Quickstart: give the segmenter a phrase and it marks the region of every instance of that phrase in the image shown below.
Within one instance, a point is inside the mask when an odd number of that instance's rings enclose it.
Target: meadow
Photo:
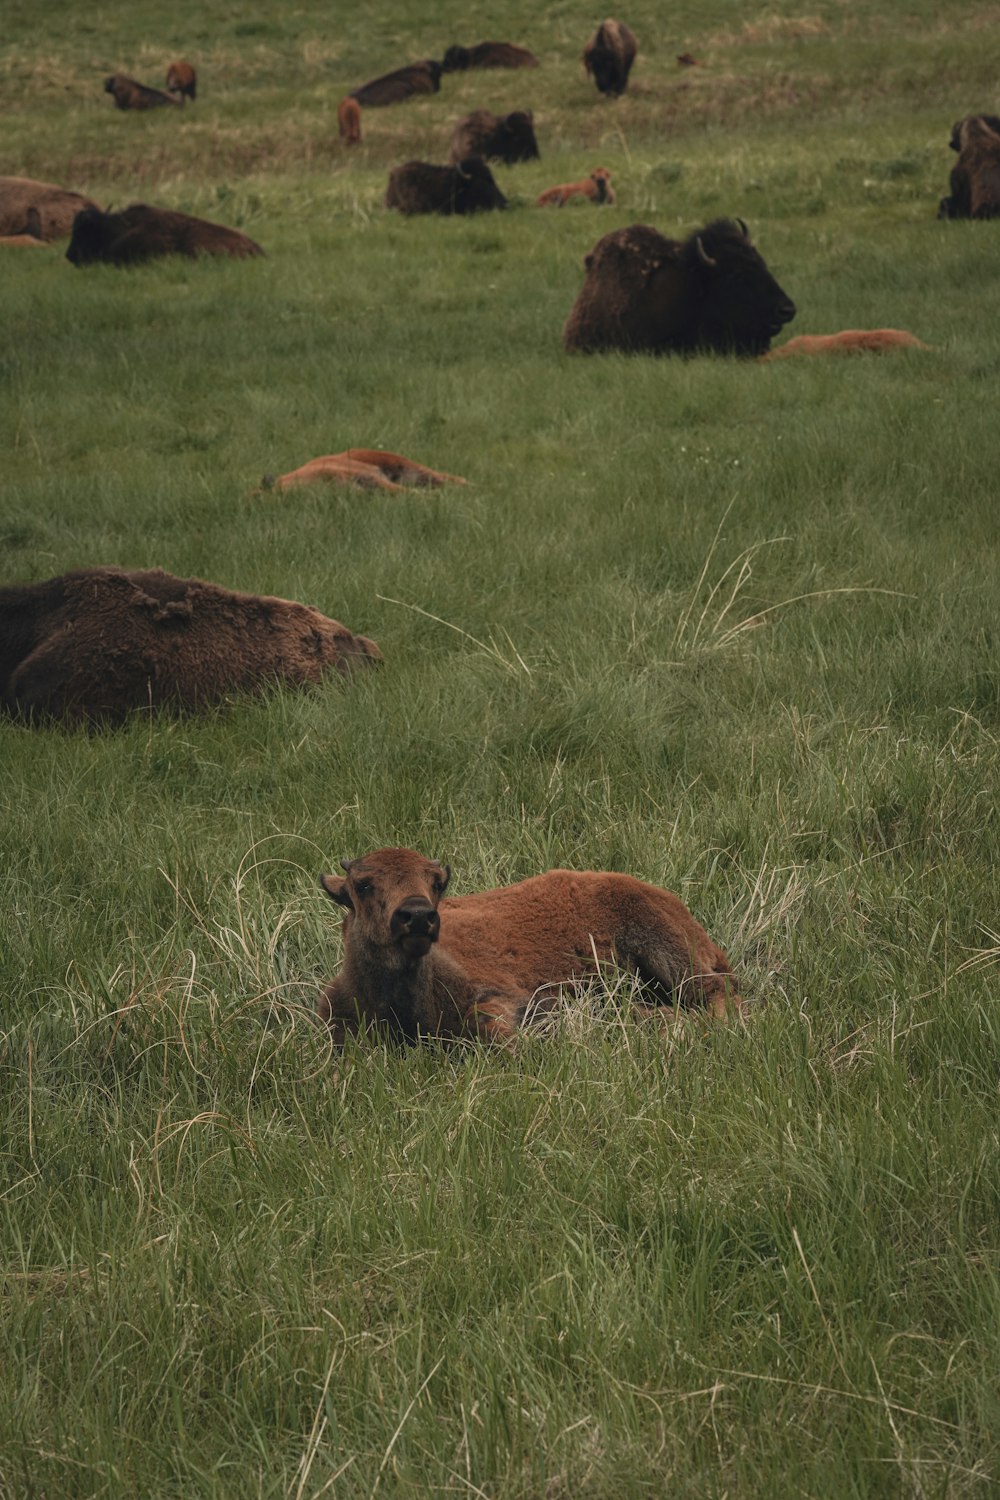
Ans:
[[[120,206],[139,197],[245,229],[268,258],[73,270],[59,248],[6,253],[0,267],[0,582],[40,579],[85,564],[155,567],[308,602],[379,642],[385,666],[361,680],[238,700],[197,719],[137,716],[115,733],[0,723],[0,1497],[416,1497],[987,1497],[1000,1485],[1000,861],[1000,578],[997,518],[1000,224],[937,222],[955,118],[998,107],[996,5],[781,0],[629,5],[641,52],[626,96],[602,101],[578,64],[596,12],[499,0],[489,12],[379,0],[343,13],[320,3],[114,7],[8,0],[0,49],[5,174],[50,179]],[[751,1009],[733,1024],[640,1025],[630,1014],[631,979],[610,972],[514,1049],[365,1046],[334,1055],[313,1018],[317,988],[339,967],[339,926],[317,874],[384,843],[410,845],[451,864],[455,895],[562,866],[624,870],[677,891],[731,957]],[[566,356],[559,335],[598,236],[638,220],[675,235],[738,214],[799,311],[787,334],[894,325],[932,346],[877,360],[754,362]],[[476,106],[534,108],[542,161],[495,171],[510,211],[464,220],[403,220],[380,206],[389,167],[412,156],[443,161],[453,121]],[[348,153],[336,139],[336,103],[347,89],[400,63],[489,37],[524,43],[543,59],[534,72],[448,75],[438,95],[364,114],[364,143]],[[351,445],[390,448],[470,481],[438,492],[258,491],[261,477]],[[199,66],[199,100],[183,110],[119,115],[100,85],[116,69],[158,85],[176,55]],[[603,164],[613,172],[618,206],[534,210],[537,192]]]

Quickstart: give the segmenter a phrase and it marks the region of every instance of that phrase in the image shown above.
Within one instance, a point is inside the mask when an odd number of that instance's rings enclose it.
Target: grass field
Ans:
[[[626,97],[603,102],[578,66],[596,12],[503,0],[489,13],[378,0],[341,17],[320,3],[101,7],[10,0],[0,46],[5,172],[54,180],[120,206],[139,197],[245,228],[268,258],[75,271],[56,249],[5,253],[0,266],[0,581],[39,579],[84,564],[152,566],[309,602],[380,642],[386,665],[365,680],[235,702],[201,719],[137,718],[113,734],[0,724],[0,1497],[630,1497],[988,1497],[1000,1487],[1000,863],[1000,579],[997,516],[1000,225],[936,222],[955,118],[997,108],[998,8],[913,2],[630,5],[641,53]],[[319,984],[339,967],[339,928],[316,874],[387,842],[450,861],[457,894],[562,865],[627,871],[676,890],[731,956],[753,1008],[745,1023],[668,1030],[629,1019],[629,978],[610,975],[514,1051],[364,1048],[334,1057],[311,1017]],[[559,334],[598,236],[637,220],[674,234],[740,214],[799,312],[789,334],[891,325],[933,346],[882,360],[775,364],[565,356]],[[542,161],[496,172],[511,211],[470,220],[404,220],[380,207],[389,167],[414,155],[443,161],[453,120],[475,106],[534,108]],[[350,154],[336,140],[336,102],[347,89],[397,64],[488,36],[531,45],[538,71],[446,76],[440,95],[364,115],[365,142]],[[261,477],[350,445],[392,448],[471,481],[437,493],[255,492]],[[157,84],[178,54],[199,65],[200,99],[186,110],[119,115],[100,85],[116,69]],[[603,163],[613,171],[618,207],[534,211],[535,194]]]

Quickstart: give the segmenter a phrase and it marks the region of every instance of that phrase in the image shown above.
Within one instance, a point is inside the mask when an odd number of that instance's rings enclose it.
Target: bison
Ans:
[[[394,168],[390,173],[384,206],[396,209],[407,215],[433,213],[445,215],[462,214],[505,208],[508,202],[499,189],[487,164],[477,155],[451,165],[439,166],[415,160]]]
[[[385,847],[358,859],[341,861],[345,876],[321,875],[322,889],[347,912],[343,922],[344,967],[322,993],[318,1009],[338,1045],[362,1027],[373,1026],[398,1040],[415,1041],[422,1037],[508,1040],[533,1009],[551,1009],[559,986],[594,977],[602,964],[617,963],[646,981],[657,1004],[700,1007],[715,1015],[742,1008],[730,962],[675,894],[621,873],[554,870],[511,886],[445,900],[451,869],[410,849]]]
[[[179,60],[169,66],[166,77],[166,87],[168,92],[195,101],[197,88],[197,75],[194,66],[186,60]]]
[[[40,215],[38,210],[33,204],[26,212],[25,219],[21,229],[11,234],[0,234],[0,245],[8,247],[45,247],[48,243],[43,236]]]
[[[256,692],[277,680],[298,684],[318,682],[328,671],[344,672],[381,660],[378,646],[313,608],[287,599],[237,592],[195,578],[181,579],[161,570],[135,571],[103,567],[70,572],[41,582],[0,587],[0,704],[9,714],[74,722],[119,723],[135,709],[166,707],[198,711],[234,692]]]
[[[927,345],[907,331],[887,328],[868,330],[844,330],[830,335],[802,335],[791,339],[781,346],[762,356],[760,362],[772,362],[788,357],[814,356],[832,354],[883,353],[902,348],[929,349]]]
[[[390,451],[361,448],[350,448],[340,453],[315,459],[284,475],[264,477],[263,488],[284,490],[321,481],[328,481],[341,484],[353,483],[363,488],[377,488],[397,491],[406,486],[438,488],[447,483],[467,484],[466,479],[441,471],[436,471],[404,456]]]
[[[440,62],[430,59],[408,65],[373,80],[352,91],[350,95],[362,108],[381,107],[405,100],[416,94],[431,94],[439,91],[442,66]]]
[[[32,212],[36,212],[40,238],[48,241],[63,238],[70,234],[75,217],[81,210],[98,207],[93,201],[81,194],[55,185],[26,178],[0,177],[0,235],[20,235],[24,232]]]
[[[938,218],[958,218],[989,219],[1000,217],[1000,118],[976,114],[957,122],[953,128],[950,146],[959,153],[959,159],[950,175],[951,196],[940,200]]]
[[[613,349],[659,353],[691,353],[697,350],[756,357],[766,352],[772,339],[796,314],[795,306],[769,272],[742,220],[717,220],[682,241],[666,239],[650,226],[636,224],[603,236],[585,258],[586,278],[564,327],[563,340],[566,350],[588,352]]]
[[[120,110],[148,110],[168,105],[179,106],[183,104],[183,98],[177,99],[170,94],[142,84],[124,74],[113,74],[105,80],[104,91],[113,95],[116,107]]]
[[[510,164],[540,158],[533,126],[533,113],[529,111],[515,111],[500,117],[485,109],[477,109],[458,122],[453,133],[448,160],[454,164],[476,155],[486,160],[497,160]]]
[[[264,252],[259,245],[241,232],[177,211],[136,203],[119,212],[104,212],[94,207],[82,211],[75,217],[67,259],[77,267],[98,263],[129,266],[163,255],[176,254],[195,257],[201,254],[223,255],[235,258],[262,256]]]
[[[613,19],[608,19],[599,25],[583,52],[583,64],[588,75],[592,76],[599,91],[610,96],[620,96],[626,89],[630,72],[636,56],[637,48],[636,38],[628,26]]]
[[[536,200],[536,206],[564,206],[571,198],[585,198],[597,204],[615,205],[615,195],[611,185],[611,176],[607,169],[600,167],[593,170],[587,178],[581,181],[552,187],[543,191]]]
[[[540,66],[537,57],[524,47],[505,42],[486,41],[467,48],[459,45],[450,46],[445,53],[442,62],[443,72],[462,71],[472,68],[523,68]]]
[[[356,99],[347,96],[340,101],[338,108],[338,129],[339,137],[349,146],[360,143],[361,139],[361,108]]]

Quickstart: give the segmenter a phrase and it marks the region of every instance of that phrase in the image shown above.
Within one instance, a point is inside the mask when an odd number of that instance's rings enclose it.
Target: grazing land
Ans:
[[[5,173],[58,182],[118,208],[138,198],[243,229],[268,257],[74,270],[60,248],[2,251],[0,582],[29,581],[86,565],[153,567],[306,602],[379,642],[386,664],[363,678],[236,702],[201,718],[136,717],[115,733],[0,725],[0,1497],[418,1497],[988,1497],[1000,1486],[1000,857],[1000,552],[997,514],[1000,224],[937,222],[957,117],[998,110],[996,5],[706,0],[628,6],[640,54],[623,98],[601,99],[578,58],[601,13],[576,5],[293,4],[93,6],[8,0],[0,49]],[[676,890],[731,958],[754,1008],[744,1024],[668,1027],[630,1019],[631,980],[611,973],[515,1050],[356,1047],[335,1058],[312,1018],[317,989],[340,965],[338,925],[316,877],[341,859],[398,842],[452,863],[455,894],[561,866],[623,870]],[[932,347],[869,358],[775,362],[566,356],[559,336],[596,238],[637,220],[676,236],[728,214],[742,216],[799,314],[786,335],[894,326]],[[389,168],[412,157],[443,162],[454,121],[475,107],[534,110],[542,160],[494,172],[512,208],[472,219],[403,219],[380,206]],[[494,37],[531,47],[538,70],[446,75],[440,93],[364,114],[361,145],[338,142],[336,104],[350,88],[406,62]],[[391,449],[470,481],[438,491],[258,490],[261,478],[351,446]],[[198,66],[198,102],[141,115],[117,112],[101,85],[116,70],[160,87],[177,56]],[[539,191],[609,168],[618,206],[534,210]]]

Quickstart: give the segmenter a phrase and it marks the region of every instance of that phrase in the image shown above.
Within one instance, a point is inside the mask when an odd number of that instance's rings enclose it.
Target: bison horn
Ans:
[[[351,866],[354,861],[348,860],[341,860],[340,863],[345,872],[350,873]]]
[[[718,264],[717,259],[710,257],[704,248],[701,237],[699,235],[696,239],[696,245],[699,258],[706,267],[714,268]]]
[[[737,217],[733,220],[740,229],[745,238],[749,240],[750,238],[750,233],[747,225],[741,218]]]

